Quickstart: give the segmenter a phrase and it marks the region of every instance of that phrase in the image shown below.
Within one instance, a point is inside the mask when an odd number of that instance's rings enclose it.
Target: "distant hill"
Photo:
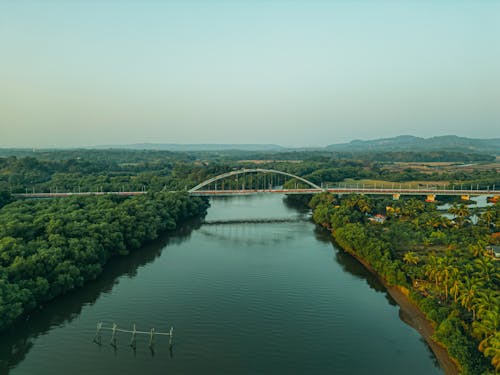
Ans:
[[[348,143],[338,144],[333,144],[325,147],[328,151],[343,152],[382,152],[405,151],[450,151],[459,152],[490,153],[500,156],[500,138],[486,139],[476,139],[456,136],[452,135],[427,138],[422,138],[409,135],[402,135],[397,137],[363,141],[361,140],[354,140]]]
[[[353,157],[353,153],[363,153],[367,154],[394,152],[448,152],[468,154],[500,155],[500,138],[484,139],[479,139],[460,137],[452,135],[424,138],[408,135],[402,135],[396,137],[371,140],[356,140],[346,143],[329,145],[325,147],[297,147],[291,148],[273,144],[188,144],[166,143],[143,143],[116,145],[102,145],[72,148],[57,148],[37,149],[36,153],[60,150],[73,150],[82,149],[89,150],[93,149],[102,150],[137,150],[183,152],[207,152],[236,151],[270,153],[296,153],[308,153],[313,152],[336,153],[345,157]],[[14,155],[19,156],[32,155],[36,149],[4,148],[0,148],[0,156]]]
[[[90,147],[88,148],[101,149],[125,149],[156,150],[179,151],[224,151],[231,150],[254,151],[282,151],[287,149],[283,147],[273,144],[194,144],[152,143],[138,143],[140,144],[117,145],[103,145]]]

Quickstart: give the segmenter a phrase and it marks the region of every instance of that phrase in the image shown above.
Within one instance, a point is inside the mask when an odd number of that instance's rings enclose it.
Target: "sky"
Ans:
[[[372,139],[408,134],[425,137],[452,134],[477,138],[500,138],[500,0],[377,1],[373,0],[286,0],[78,1],[44,1],[2,0],[0,4],[0,147],[68,147],[141,143],[271,143],[287,146],[321,146],[358,139]]]

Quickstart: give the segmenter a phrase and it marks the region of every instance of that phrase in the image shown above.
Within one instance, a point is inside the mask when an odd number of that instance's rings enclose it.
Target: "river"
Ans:
[[[286,374],[427,374],[443,374],[433,354],[418,333],[399,319],[399,309],[379,281],[349,255],[335,248],[328,234],[310,221],[307,210],[295,207],[281,196],[271,195],[219,198],[211,200],[205,224],[189,223],[172,236],[163,238],[128,256],[111,261],[102,277],[80,289],[56,300],[32,314],[29,319],[0,336],[0,373],[23,374]],[[130,334],[118,333],[116,350],[109,343],[111,332],[103,332],[101,346],[92,342],[99,320],[110,326],[114,321],[122,328],[130,328],[134,322],[140,330],[167,331],[172,324],[175,333],[173,350],[169,350],[167,337],[156,337],[153,352],[148,348],[146,336],[138,337],[136,351],[129,346]]]

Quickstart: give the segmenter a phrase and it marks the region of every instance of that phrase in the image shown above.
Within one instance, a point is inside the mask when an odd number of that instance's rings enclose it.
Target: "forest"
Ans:
[[[366,180],[419,184],[431,181],[449,186],[464,184],[482,188],[500,186],[498,163],[491,166],[492,156],[454,152],[422,152],[418,157],[410,152],[357,153],[314,151],[255,152],[231,150],[216,152],[179,152],[144,150],[3,150],[0,159],[0,330],[5,329],[48,301],[83,285],[101,274],[110,258],[138,250],[146,243],[176,228],[188,219],[204,217],[208,201],[187,195],[186,190],[215,175],[243,168],[275,169],[297,175],[316,183],[336,184]],[[450,209],[451,220],[437,210],[436,206],[417,199],[390,200],[359,195],[338,197],[328,194],[318,194],[310,201],[315,221],[331,230],[335,241],[344,249],[366,260],[388,283],[407,288],[412,299],[436,325],[435,339],[445,345],[466,374],[492,373],[500,369],[499,304],[499,262],[493,259],[487,248],[500,240],[493,235],[500,224],[499,204],[479,212],[465,204],[454,204]],[[132,191],[147,190],[145,195],[131,197],[111,195],[95,196],[77,196],[55,199],[23,199],[17,194],[27,192]],[[416,159],[427,161],[428,165],[397,164]],[[386,216],[383,224],[372,220],[378,213]],[[298,181],[279,182],[290,187]],[[445,165],[431,162],[445,160]],[[242,180],[226,182],[234,185]]]
[[[184,221],[190,218],[203,216],[208,206],[207,201],[181,193],[158,192],[131,198],[116,196],[94,196],[41,200],[20,200],[6,205],[0,211],[0,330],[4,329],[20,318],[27,315],[30,311],[58,296],[82,286],[86,282],[94,279],[102,273],[107,262],[111,257],[123,255],[136,250],[146,243],[155,239],[162,233],[174,230]]]
[[[349,153],[343,154],[321,151],[304,151],[265,153],[245,151],[203,152],[179,152],[144,150],[63,150],[28,152],[14,151],[0,158],[0,192],[7,192],[11,194],[31,192],[81,192],[138,191],[185,190],[212,176],[240,168],[253,168],[257,165],[262,168],[276,169],[298,175],[316,183],[324,183],[333,184],[342,182],[346,179],[374,179],[400,183],[419,181],[446,181],[450,187],[454,184],[465,184],[480,188],[500,186],[500,176],[494,167],[482,167],[482,164],[491,162],[491,156],[477,156],[484,162],[477,162],[477,167],[470,170],[455,167],[471,162],[471,156],[465,153],[435,152],[419,153],[418,158],[422,160],[450,160],[454,162],[449,167],[433,166],[424,171],[422,168],[396,164],[400,161],[414,160],[417,156],[414,152],[370,153]]]
[[[330,230],[335,241],[341,248],[367,262],[388,284],[400,286],[409,290],[409,296],[435,325],[435,340],[447,348],[451,356],[458,361],[463,374],[493,374],[500,369],[500,283],[499,262],[489,249],[489,245],[499,245],[499,238],[494,235],[500,223],[500,203],[490,207],[481,212],[475,212],[465,204],[455,203],[449,209],[450,219],[437,210],[435,205],[415,199],[404,199],[396,201],[372,198],[360,195],[349,195],[341,198],[325,193],[313,197],[310,202],[314,221]],[[375,215],[383,215],[384,221],[374,220]]]

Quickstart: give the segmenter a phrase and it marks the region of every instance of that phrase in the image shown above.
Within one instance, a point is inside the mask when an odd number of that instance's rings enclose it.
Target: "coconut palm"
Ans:
[[[461,288],[461,284],[460,280],[456,277],[452,279],[452,283],[449,289],[449,293],[453,295],[454,300],[455,304],[457,301],[458,293],[459,293]]]
[[[481,278],[489,282],[495,279],[496,278],[498,279],[499,277],[497,269],[493,263],[494,261],[489,258],[485,257],[483,257],[474,260],[474,266],[478,272]]]
[[[430,214],[426,221],[426,225],[436,229],[445,228],[447,228],[450,224],[450,220],[447,218],[438,214],[432,214],[431,216]]]
[[[461,287],[460,295],[458,299],[462,306],[473,314],[473,320],[477,319],[476,318],[477,302],[477,295],[478,289],[482,284],[480,280],[476,279],[469,278],[465,278],[465,280],[462,284],[462,289]]]
[[[411,251],[407,251],[409,252],[406,252],[403,258],[403,261],[408,264],[412,264],[415,265],[419,263],[420,259],[416,253]]]
[[[417,215],[425,210],[425,206],[423,202],[415,199],[411,199],[407,201],[406,201],[401,210],[402,215],[411,218],[415,218]]]
[[[482,222],[486,223],[487,227],[490,228],[492,222],[494,221],[496,214],[494,210],[490,208],[489,208],[484,211],[480,218]]]
[[[500,328],[500,316],[498,311],[490,311],[485,314],[481,320],[478,320],[472,323],[473,332],[474,336],[480,340],[481,340],[480,346],[480,350],[486,345],[486,341],[497,332]]]
[[[448,288],[450,279],[454,278],[458,275],[459,271],[455,266],[450,263],[449,258],[445,258],[439,268],[439,275],[440,279],[444,281],[445,297],[446,301],[448,298]]]
[[[495,291],[489,290],[478,292],[478,296],[476,304],[477,308],[477,315],[478,319],[483,319],[487,315],[491,313],[497,314],[498,317],[500,306],[500,300],[499,293]]]
[[[484,254],[485,253],[486,243],[483,241],[478,241],[477,243],[469,245],[469,250],[474,257],[478,257]]]
[[[437,289],[439,287],[440,273],[440,268],[442,260],[434,255],[430,255],[427,260],[427,263],[425,267],[425,275],[428,277],[429,281],[434,281]]]
[[[492,358],[491,363],[497,372],[500,371],[500,331],[497,331],[493,336],[489,337],[481,342],[479,346],[479,350],[483,351],[484,355]]]
[[[461,204],[459,205],[455,203],[452,207],[449,208],[448,212],[454,216],[459,226],[463,226],[465,222],[469,221],[470,212],[468,208],[465,204]]]

